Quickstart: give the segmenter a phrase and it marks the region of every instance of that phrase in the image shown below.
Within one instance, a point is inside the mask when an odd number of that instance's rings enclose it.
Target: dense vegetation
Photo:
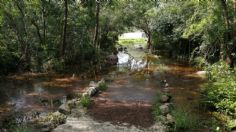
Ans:
[[[225,114],[234,121],[232,127],[236,126],[234,120],[236,116],[235,71],[234,67],[236,54],[236,0],[227,0],[201,1],[197,0],[179,1],[174,1],[158,0],[154,1],[142,0],[134,0],[130,1],[126,0],[51,0],[0,0],[0,74],[6,74],[12,72],[28,71],[37,72],[47,72],[51,71],[64,72],[71,72],[91,71],[95,73],[104,65],[106,56],[116,53],[115,46],[118,40],[118,36],[125,31],[140,30],[144,31],[147,36],[147,48],[156,53],[169,56],[171,58],[189,61],[193,64],[202,68],[206,68],[208,72],[208,81],[204,86],[203,92],[204,98],[204,102],[215,110]],[[89,99],[85,98],[85,106],[86,106]],[[101,89],[107,89],[104,85]]]

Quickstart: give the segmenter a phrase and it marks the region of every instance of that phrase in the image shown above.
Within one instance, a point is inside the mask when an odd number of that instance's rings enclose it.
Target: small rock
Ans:
[[[84,96],[89,96],[87,92],[85,92],[81,95]]]
[[[99,85],[105,83],[105,79],[102,78],[97,84],[98,87]]]
[[[166,95],[161,95],[160,101],[162,102],[160,103],[166,103],[170,101],[170,97]]]
[[[158,122],[156,123],[150,127],[150,130],[154,132],[161,132],[165,130],[165,127],[162,123]]]
[[[95,87],[89,87],[87,91],[86,90],[87,95],[92,96],[93,96],[98,93],[98,89]]]
[[[199,75],[204,75],[202,76],[206,75],[207,72],[205,71],[197,71],[196,74]]]
[[[62,104],[59,108],[59,112],[65,114],[65,115],[70,114],[70,108],[68,104],[66,103]]]
[[[162,115],[160,115],[159,117],[158,115],[158,120],[159,120],[164,123],[166,122],[166,117]]]
[[[165,115],[169,113],[170,112],[169,105],[165,104],[164,104],[159,107],[159,108],[162,115]]]
[[[94,81],[90,81],[89,86],[90,87],[96,87],[97,85]]]
[[[167,114],[166,118],[167,120],[167,124],[174,124],[175,122],[174,117],[172,115],[168,114]]]
[[[77,101],[77,99],[73,99],[68,101],[67,102],[68,106],[71,108],[75,108],[77,104],[78,99]]]

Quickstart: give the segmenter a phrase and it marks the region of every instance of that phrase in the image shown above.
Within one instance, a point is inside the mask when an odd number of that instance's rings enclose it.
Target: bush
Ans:
[[[223,62],[220,62],[206,68],[207,69],[207,73],[208,81],[204,84],[202,88],[203,104],[212,110],[216,111],[227,116],[228,116],[229,120],[227,121],[225,125],[230,129],[236,127],[236,124],[234,120],[236,115],[236,81],[235,83],[236,77],[236,71],[235,69],[231,69],[227,64]]]
[[[81,99],[80,103],[83,107],[87,107],[91,104],[91,100],[90,96],[86,95],[87,96],[82,96]]]
[[[172,111],[171,113],[175,120],[175,129],[178,130],[185,130],[192,129],[196,127],[197,121],[195,117],[191,115],[189,115],[191,114],[187,112],[181,108],[177,108],[173,110]]]
[[[107,87],[106,83],[100,83],[98,87],[99,90],[103,91],[107,90],[108,87]]]
[[[0,46],[0,74],[7,74],[11,72],[16,72],[18,69],[18,65],[19,59],[20,59],[18,54],[13,52],[6,51],[6,49],[2,49]]]

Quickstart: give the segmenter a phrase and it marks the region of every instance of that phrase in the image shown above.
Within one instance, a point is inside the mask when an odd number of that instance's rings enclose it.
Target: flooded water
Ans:
[[[28,75],[19,75],[6,78],[0,81],[0,119],[7,115],[9,111],[19,111],[28,112],[32,111],[36,112],[36,111],[40,112],[51,111],[57,109],[65,95],[75,92],[78,92],[86,86],[88,85],[89,81],[81,81],[68,75],[64,76],[60,75],[61,76],[54,75],[56,76],[46,75],[39,75],[35,76],[30,74]]]
[[[107,91],[100,94],[93,98],[93,103],[89,109],[89,114],[97,120],[102,121],[108,121],[114,123],[126,123],[137,126],[148,127],[154,123],[152,112],[152,104],[154,103],[157,93],[161,91],[164,92],[169,92],[173,97],[173,101],[176,106],[185,108],[189,111],[198,114],[198,116],[204,117],[203,111],[199,109],[200,91],[200,86],[205,80],[197,74],[197,70],[189,66],[173,62],[166,59],[161,59],[154,56],[155,60],[149,65],[146,60],[144,59],[146,54],[142,51],[134,51],[133,53],[135,60],[135,65],[137,65],[139,61],[141,65],[146,61],[146,65],[136,69],[132,69],[132,61],[128,60],[127,55],[121,54],[125,58],[119,63],[126,61],[131,63],[127,65],[119,65],[115,70],[111,71],[108,75],[104,75],[105,78],[109,78]],[[22,111],[52,111],[58,108],[60,102],[67,94],[79,92],[88,85],[91,80],[81,80],[71,75],[39,75],[41,76],[33,75],[23,75],[18,76],[14,76],[0,80],[0,119],[11,110]],[[167,87],[162,85],[163,80],[167,81]]]
[[[108,90],[100,95],[94,99],[94,103],[90,109],[90,114],[96,119],[102,121],[109,121],[115,123],[126,123],[130,124],[144,127],[148,127],[152,125],[154,121],[152,114],[152,106],[155,100],[156,96],[158,92],[166,92],[170,93],[173,97],[173,102],[176,107],[180,107],[193,114],[197,114],[195,115],[204,120],[205,116],[204,111],[199,108],[200,92],[200,85],[205,81],[202,77],[197,74],[197,70],[187,65],[183,65],[177,62],[171,61],[167,59],[156,57],[149,56],[150,64],[147,64],[148,66],[141,67],[137,69],[132,69],[132,60],[125,71],[123,66],[118,68],[116,72],[113,76],[114,80],[108,84]],[[147,57],[147,54],[145,54],[141,51],[142,56],[139,55],[140,51],[137,52],[137,50],[133,51],[131,49],[131,54],[135,56],[135,61],[136,63],[142,60],[144,62]],[[163,86],[162,82],[165,81],[167,86]]]

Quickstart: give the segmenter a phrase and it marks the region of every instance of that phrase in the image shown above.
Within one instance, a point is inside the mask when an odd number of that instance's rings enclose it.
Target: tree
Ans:
[[[64,22],[63,27],[62,40],[61,47],[60,56],[63,57],[65,53],[65,49],[67,44],[67,39],[66,41],[67,37],[67,26],[68,12],[68,0],[64,0]]]

